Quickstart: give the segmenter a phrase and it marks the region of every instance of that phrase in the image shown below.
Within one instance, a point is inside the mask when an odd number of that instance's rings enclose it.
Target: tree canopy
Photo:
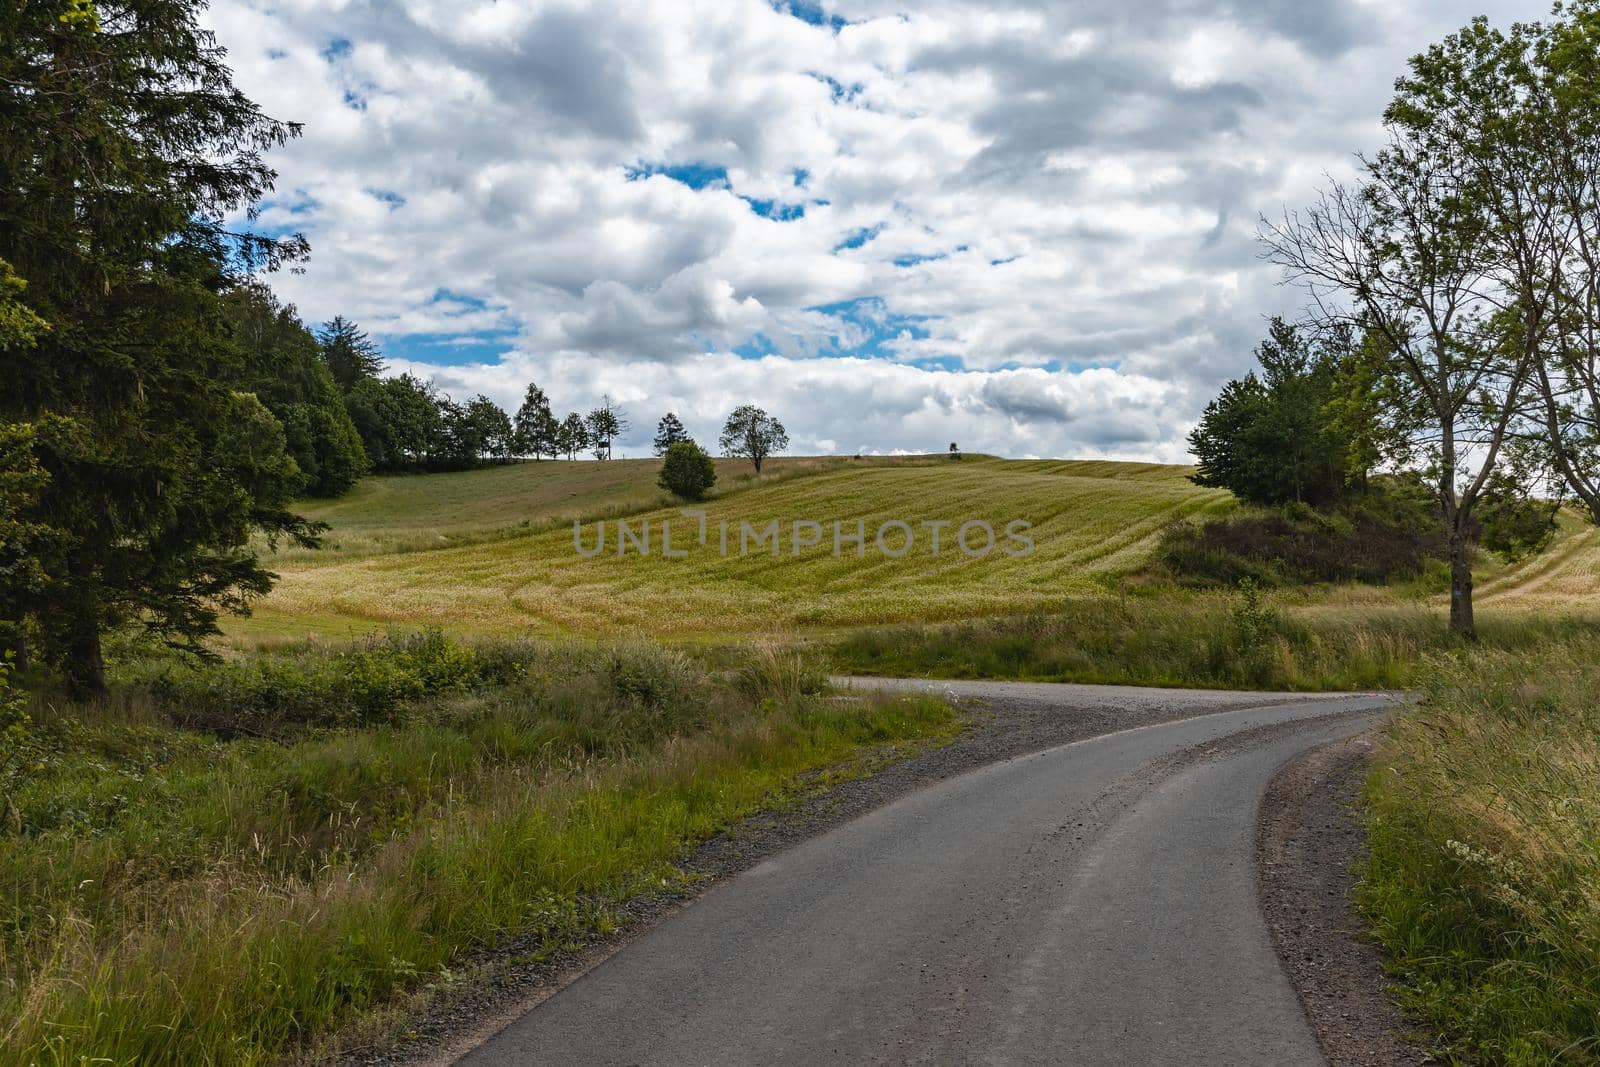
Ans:
[[[729,415],[719,439],[719,446],[726,456],[750,459],[758,476],[766,458],[773,453],[782,451],[788,447],[787,433],[781,422],[757,406],[746,404],[737,408]]]
[[[270,268],[305,254],[304,239],[270,237],[232,228],[227,221],[254,207],[275,178],[262,155],[297,134],[297,127],[269,117],[233,86],[222,49],[199,23],[196,2],[108,2],[94,5],[35,3],[11,8],[0,45],[0,255],[7,264],[0,311],[10,348],[0,421],[23,427],[36,471],[24,477],[29,492],[0,509],[47,533],[33,589],[8,588],[0,613],[14,630],[34,627],[80,690],[103,687],[100,634],[108,627],[132,620],[187,648],[214,631],[217,611],[237,609],[272,580],[250,546],[256,532],[310,541],[314,530],[287,510],[306,477],[286,451],[282,426],[254,396],[235,388],[244,371],[222,301],[253,269]]]
[[[1277,317],[1255,354],[1261,371],[1227,383],[1218,397],[1210,403],[1189,439],[1200,470],[1192,479],[1200,485],[1227,489],[1248,502],[1269,506],[1294,501],[1322,508],[1336,502],[1366,475],[1348,429],[1339,421],[1335,405],[1344,385],[1341,363],[1350,352],[1346,333],[1321,341]]]

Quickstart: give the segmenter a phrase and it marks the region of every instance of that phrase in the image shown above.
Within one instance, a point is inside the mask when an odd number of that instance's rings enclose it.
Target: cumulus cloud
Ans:
[[[1094,455],[1183,460],[1184,436],[1222,380],[1244,370],[1267,315],[1294,311],[1296,298],[1255,255],[1255,218],[1301,202],[1378,139],[1377,117],[1406,58],[1480,10],[1451,0],[1389,6],[1368,0],[1143,0],[1114,4],[970,0],[681,3],[676,0],[393,0],[219,0],[207,16],[230,52],[241,86],[272,114],[305,123],[306,135],[274,156],[281,177],[261,224],[308,234],[315,252],[306,272],[273,282],[310,319],[351,316],[380,337],[398,369],[514,405],[528,379],[540,381],[563,408],[583,408],[608,391],[633,411],[637,426],[624,445],[643,446],[658,414],[674,408],[705,441],[730,407],[753,399],[786,417],[797,450],[856,452],[963,447],[1019,455]],[[1540,15],[1541,8],[1501,3],[1499,20]]]

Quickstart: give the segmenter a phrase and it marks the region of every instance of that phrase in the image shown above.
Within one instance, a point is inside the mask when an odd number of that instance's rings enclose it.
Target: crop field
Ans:
[[[330,552],[280,557],[282,581],[240,633],[345,633],[397,624],[439,625],[463,631],[730,636],[908,621],[933,621],[1043,610],[1107,588],[1108,581],[1138,565],[1166,522],[1228,506],[1226,494],[1193,486],[1182,467],[1104,462],[1012,461],[969,459],[793,460],[771,467],[757,485],[724,478],[725,491],[705,503],[705,544],[699,543],[699,522],[652,493],[653,462],[523,464],[477,474],[382,480],[312,514],[331,523]],[[995,547],[978,558],[957,545],[958,526],[973,520],[987,522],[996,533]],[[876,544],[879,526],[898,520],[911,526],[912,544],[901,556],[906,530],[885,530],[885,552]],[[1005,534],[1014,519],[1030,523],[1031,552]],[[585,517],[577,543],[593,553],[604,515],[604,549],[590,557],[577,551],[571,519]],[[617,515],[626,515],[631,538],[619,553]],[[670,523],[675,559],[662,556],[663,523]],[[975,554],[987,544],[986,534],[974,527],[966,543]],[[925,522],[943,522],[937,554]],[[651,551],[642,555],[637,543],[648,525]],[[755,541],[777,521],[778,538]],[[866,544],[850,543],[860,522]]]
[[[539,531],[580,518],[629,514],[671,504],[672,497],[656,485],[660,461],[640,459],[603,462],[548,461],[521,463],[446,474],[376,476],[364,479],[341,499],[303,501],[297,510],[332,527],[321,549],[312,552],[290,549],[280,559],[323,558],[440,547],[494,536]],[[767,462],[763,480],[769,482],[842,465],[852,461],[832,458],[773,458]],[[755,481],[747,460],[717,459],[718,488],[733,492]]]
[[[367,479],[345,499],[308,505],[307,513],[330,524],[324,550],[283,552],[271,562],[283,580],[251,617],[229,623],[230,635],[245,641],[312,634],[343,636],[395,626],[430,625],[465,633],[634,634],[693,639],[836,632],[860,626],[954,621],[1047,612],[1115,592],[1122,576],[1140,569],[1164,524],[1231,507],[1227,494],[1195,487],[1183,467],[1131,463],[902,457],[774,459],[758,481],[744,462],[720,461],[718,492],[702,505],[705,527],[654,485],[655,460],[525,463],[467,473]],[[1512,566],[1485,557],[1478,575],[1484,614],[1591,613],[1600,589],[1600,532],[1569,513],[1552,549]],[[1443,606],[1443,598],[1405,589],[1346,586],[1283,592],[1278,601],[1300,618],[1334,620]],[[980,558],[964,553],[956,540],[961,522],[984,521],[996,532],[995,547]],[[1028,521],[1031,552],[1005,535],[1012,520]],[[906,530],[886,527],[884,549],[877,544],[877,529],[897,519],[911,527],[911,547],[901,556]],[[936,554],[927,522],[944,521]],[[987,536],[974,529],[967,545],[981,550]],[[666,524],[677,559],[662,555]],[[859,521],[865,544],[853,543]]]

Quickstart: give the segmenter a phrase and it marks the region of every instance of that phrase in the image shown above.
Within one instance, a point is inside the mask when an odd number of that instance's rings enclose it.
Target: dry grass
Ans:
[[[333,632],[400,624],[436,624],[462,630],[597,634],[632,632],[676,637],[790,634],[877,623],[942,620],[1049,610],[1072,596],[1105,589],[1108,580],[1139,566],[1163,525],[1175,518],[1227,507],[1227,495],[1188,483],[1187,468],[1142,464],[967,459],[962,461],[819,461],[776,470],[777,477],[708,501],[709,544],[693,543],[693,523],[672,506],[636,513],[630,524],[635,531],[647,520],[657,547],[663,520],[673,523],[674,547],[688,550],[684,559],[616,555],[615,523],[607,522],[606,551],[588,559],[575,552],[571,525],[539,532],[504,531],[468,545],[426,551],[364,552],[349,549],[346,530],[377,528],[388,508],[374,509],[334,521],[333,541],[348,547],[325,560],[284,559],[281,583],[243,634]],[[981,560],[967,557],[951,544],[955,527],[947,528],[937,557],[923,528],[908,556],[888,559],[872,546],[873,530],[893,518],[908,522],[986,520],[1000,533],[1013,518],[1030,521],[1036,548],[1029,556],[1012,556],[999,548]],[[776,518],[784,536],[778,554],[737,555],[741,522],[760,530]],[[859,519],[869,533],[866,555],[832,553],[832,522],[851,532]],[[794,552],[790,524],[799,519],[823,523],[823,545]],[[499,497],[493,502],[443,504],[449,514],[501,514],[507,505]],[[720,555],[717,530],[721,522],[729,523],[730,555]],[[595,524],[584,527],[584,545],[594,545]],[[536,480],[544,472],[516,467],[522,478]],[[548,502],[555,489],[529,494]]]

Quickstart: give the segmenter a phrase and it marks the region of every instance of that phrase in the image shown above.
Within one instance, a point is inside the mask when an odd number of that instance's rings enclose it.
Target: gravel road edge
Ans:
[[[1370,938],[1352,900],[1365,843],[1359,812],[1359,797],[1373,751],[1373,731],[1310,749],[1281,766],[1269,784],[1258,813],[1256,843],[1259,901],[1275,947],[1331,1067],[1411,1067],[1433,1063],[1420,1034],[1406,1022],[1389,992],[1380,949]]]

